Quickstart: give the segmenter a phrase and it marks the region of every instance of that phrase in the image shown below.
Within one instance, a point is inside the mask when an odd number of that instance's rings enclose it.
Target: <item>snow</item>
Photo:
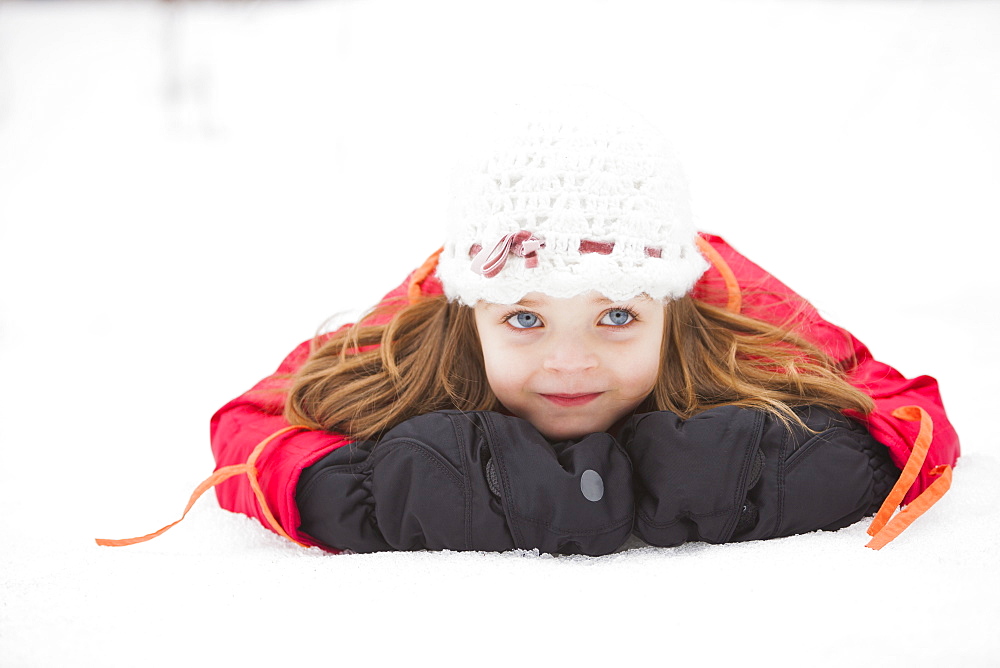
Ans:
[[[115,2],[2,0],[0,4],[0,582],[0,666],[270,665],[291,661],[509,665],[552,663],[844,664],[992,666],[1000,660],[1000,492],[1000,457],[994,428],[998,281],[991,242],[1000,217],[1000,2],[762,0],[513,2]],[[606,558],[444,552],[334,556],[293,546],[204,496],[184,522],[151,543],[100,549],[92,538],[143,535],[177,518],[192,489],[213,470],[206,429],[213,411],[273,370],[284,355],[331,316],[368,306],[440,244],[450,165],[463,140],[490,107],[556,82],[591,84],[630,100],[673,137],[691,178],[699,221],[804,294],[906,375],[935,375],[964,446],[951,493],[903,535],[880,552],[865,549],[865,522],[837,532],[744,544],[656,549],[637,544]]]

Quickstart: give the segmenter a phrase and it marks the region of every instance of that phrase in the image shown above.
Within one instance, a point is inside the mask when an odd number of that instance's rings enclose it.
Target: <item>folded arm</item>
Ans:
[[[358,552],[429,549],[501,551],[516,548],[552,553],[608,554],[622,545],[631,533],[633,518],[632,469],[623,448],[607,433],[594,433],[577,441],[551,445],[525,420],[490,412],[438,411],[408,420],[389,431],[378,443],[362,442],[333,451],[302,473],[297,496],[302,523],[299,529],[326,546]]]
[[[810,430],[786,424],[772,415],[756,409],[727,406],[711,409],[685,421],[667,410],[634,416],[626,425],[621,436],[635,469],[636,517],[635,532],[651,545],[672,546],[697,540],[715,543],[773,538],[823,529],[834,530],[847,526],[876,511],[899,474],[885,450],[861,425],[835,412],[815,407],[795,409]]]

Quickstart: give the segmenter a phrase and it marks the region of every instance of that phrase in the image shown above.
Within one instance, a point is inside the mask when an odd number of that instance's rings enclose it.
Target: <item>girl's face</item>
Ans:
[[[576,439],[592,432],[607,431],[620,419],[634,411],[652,391],[658,375],[664,323],[664,305],[644,296],[615,303],[594,292],[571,298],[555,298],[533,292],[515,304],[504,305],[480,302],[475,306],[475,319],[483,352],[488,381],[497,398],[511,413],[528,421],[550,440]]]

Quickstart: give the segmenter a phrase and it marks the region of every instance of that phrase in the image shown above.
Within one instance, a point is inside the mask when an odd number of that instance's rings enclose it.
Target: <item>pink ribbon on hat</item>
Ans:
[[[487,278],[491,278],[495,276],[503,269],[509,256],[513,254],[525,258],[525,268],[534,268],[538,265],[537,251],[545,246],[544,240],[536,238],[529,232],[523,230],[518,232],[503,236],[492,249],[481,248],[472,261],[471,270]]]

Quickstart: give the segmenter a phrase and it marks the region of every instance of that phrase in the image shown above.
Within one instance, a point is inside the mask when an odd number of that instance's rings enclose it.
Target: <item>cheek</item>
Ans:
[[[618,366],[623,383],[628,395],[634,398],[644,398],[653,390],[660,374],[662,335],[649,337],[639,342],[634,347],[618,356]]]
[[[484,358],[486,377],[488,383],[490,387],[497,396],[502,401],[502,394],[510,382],[507,376],[507,369],[500,363],[498,357],[492,356],[484,351]]]
[[[495,337],[480,335],[480,343],[482,351],[487,382],[493,392],[502,403],[506,403],[505,399],[517,388],[521,386],[523,381],[517,364],[518,356]]]
[[[516,354],[512,351],[508,351],[505,355],[503,351],[491,356],[484,355],[486,378],[491,389],[500,401],[510,408],[509,403],[514,397],[522,391],[530,379],[530,372],[529,365],[525,363],[525,356]]]

